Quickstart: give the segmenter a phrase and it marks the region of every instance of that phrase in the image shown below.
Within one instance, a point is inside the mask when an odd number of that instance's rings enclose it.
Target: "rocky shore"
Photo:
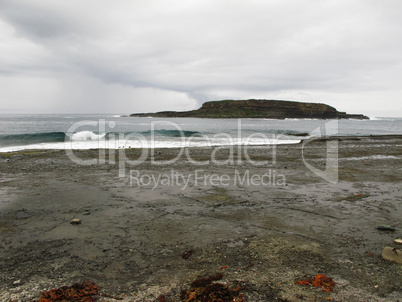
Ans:
[[[401,265],[383,258],[382,253],[387,246],[399,253],[400,246],[394,240],[402,237],[401,160],[402,136],[335,138],[338,157],[337,182],[329,183],[311,170],[306,163],[324,172],[330,163],[326,161],[328,141],[322,139],[306,144],[254,147],[246,149],[229,149],[193,148],[181,153],[179,149],[141,150],[116,150],[115,154],[98,150],[75,151],[74,155],[84,163],[94,160],[95,164],[79,165],[62,151],[50,150],[35,150],[0,154],[0,301],[31,301],[39,298],[40,292],[86,280],[94,281],[104,295],[100,301],[159,301],[192,301],[183,294],[197,278],[222,275],[219,282],[228,286],[239,284],[240,299],[247,301],[401,301],[402,277]],[[312,278],[318,274],[332,278],[335,284],[332,292],[309,285],[299,285],[297,281]],[[138,165],[133,162],[142,156],[144,161]]]

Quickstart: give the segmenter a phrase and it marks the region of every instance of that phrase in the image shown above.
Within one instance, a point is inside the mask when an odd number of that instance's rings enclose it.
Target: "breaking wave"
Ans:
[[[99,133],[91,131],[81,131],[73,133],[55,132],[35,133],[31,133],[7,135],[0,135],[0,150],[32,148],[41,148],[60,149],[64,148],[64,143],[68,143],[80,149],[91,148],[98,148],[100,143],[110,145],[116,144],[119,147],[124,147],[127,142],[127,146],[133,146],[133,142],[144,139],[149,142],[153,137],[155,141],[155,146],[162,147],[179,147],[182,142],[181,138],[189,139],[189,145],[200,146],[242,144],[246,142],[250,145],[256,145],[288,143],[297,143],[301,140],[294,140],[300,136],[308,136],[308,133],[286,130],[269,130],[264,133],[268,134],[273,133],[281,135],[270,139],[265,139],[254,137],[250,140],[246,140],[247,136],[238,140],[237,134],[232,136],[234,139],[223,138],[220,136],[214,137],[213,133],[183,130],[169,130],[163,129],[161,130],[135,132],[117,132]],[[295,136],[295,139],[290,138]]]
[[[70,140],[75,141],[83,141],[98,140],[104,138],[106,135],[106,133],[102,134],[97,134],[91,131],[81,131],[76,133],[75,133],[70,136]]]
[[[48,132],[46,133],[27,133],[23,134],[5,135],[0,135],[0,146],[6,146],[25,145],[41,143],[64,142],[66,138],[66,134],[63,132]]]
[[[201,133],[197,131],[193,131],[175,130],[169,130],[163,129],[161,130],[154,130],[154,134],[158,136],[171,137],[186,137],[197,136],[201,136]],[[144,131],[140,133],[146,135],[151,135],[152,131],[150,129],[149,131]]]

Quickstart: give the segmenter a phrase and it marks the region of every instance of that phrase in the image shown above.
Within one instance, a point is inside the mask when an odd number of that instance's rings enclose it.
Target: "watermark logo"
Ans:
[[[303,140],[302,147],[302,156],[303,162],[307,168],[311,171],[316,175],[329,182],[335,184],[338,182],[338,160],[339,162],[338,153],[338,138],[332,139],[330,137],[338,134],[338,120],[334,120],[326,123],[322,126],[313,130],[309,139]],[[321,170],[315,167],[309,163],[305,157],[305,152],[307,144],[319,140],[326,140],[326,156],[325,169]]]
[[[82,165],[106,164],[118,166],[119,178],[127,177],[128,170],[131,183],[146,183],[160,185],[167,183],[188,187],[189,180],[193,178],[197,186],[202,182],[196,176],[201,174],[199,167],[212,165],[240,167],[245,163],[253,166],[266,168],[267,173],[250,175],[250,171],[246,170],[241,177],[238,169],[231,179],[238,180],[235,184],[257,185],[265,185],[270,182],[279,185],[277,181],[280,177],[268,182],[268,178],[274,179],[276,175],[271,168],[275,166],[277,161],[277,145],[284,135],[258,132],[243,131],[241,119],[237,120],[237,129],[228,133],[217,133],[208,135],[203,133],[184,131],[181,126],[171,121],[163,120],[150,121],[150,130],[141,132],[131,132],[127,133],[115,131],[116,123],[112,121],[107,122],[104,118],[97,121],[83,121],[73,124],[68,130],[68,138],[65,143],[65,150],[70,159],[77,164]],[[328,138],[338,134],[338,121],[329,121],[311,132],[309,138],[302,140],[302,159],[306,167],[316,175],[331,183],[338,183],[338,140]],[[179,159],[195,167],[193,175],[182,176],[179,172],[166,178],[167,175],[136,175],[141,172],[137,167],[146,162],[156,166],[167,166],[175,164]],[[320,169],[310,162],[305,153],[318,140],[326,140],[325,169]],[[81,158],[75,154],[75,149],[82,149],[83,144],[97,150],[99,158]],[[157,157],[158,148],[164,147],[167,140],[176,151],[174,158]],[[199,146],[212,149],[208,158],[197,158],[190,151],[191,147]],[[261,149],[262,155],[257,160],[250,155],[248,150],[255,145],[265,145]],[[224,187],[228,174],[222,178],[212,174],[207,182],[215,183],[215,179]],[[137,152],[128,151],[133,149]]]
[[[245,137],[242,136],[242,129],[241,120],[239,120],[235,133],[216,133],[210,136],[200,133],[194,133],[190,135],[186,135],[185,131],[177,124],[170,121],[150,121],[150,131],[145,131],[146,135],[142,132],[118,133],[113,132],[116,123],[101,119],[97,121],[83,121],[73,124],[68,130],[69,138],[65,143],[65,150],[70,159],[77,164],[82,165],[107,164],[116,164],[116,157],[119,170],[119,177],[126,177],[127,168],[137,166],[147,161],[154,165],[170,165],[183,158],[193,166],[219,165],[240,165],[245,162],[257,166],[271,166],[276,164],[276,145],[281,135],[258,133],[252,133]],[[160,146],[161,140],[158,136],[159,131],[166,128],[171,130],[162,130],[174,135],[174,137],[165,137],[178,152],[173,158],[156,160],[155,152]],[[93,148],[99,150],[99,157],[89,159],[79,158],[73,151],[79,149],[82,142],[87,142],[95,137]],[[192,156],[189,148],[199,146],[211,148],[210,158],[200,160]],[[253,160],[248,151],[255,144],[265,145],[265,160]],[[127,154],[132,147],[139,151],[139,155],[134,159]],[[222,150],[228,150],[228,155],[224,158],[218,153]]]
[[[171,171],[162,173],[148,173],[138,170],[130,170],[129,178],[131,187],[151,188],[153,190],[159,187],[170,186],[175,186],[184,190],[191,186],[202,187],[217,186],[221,187],[230,186],[244,186],[248,187],[253,186],[263,186],[267,187],[278,186],[286,186],[286,179],[285,175],[276,171],[277,170],[269,169],[263,173],[253,173],[247,169],[243,171],[236,168],[232,174],[226,173],[221,174],[215,173],[209,173],[202,169],[197,169],[192,172],[185,174],[179,171],[172,169]]]

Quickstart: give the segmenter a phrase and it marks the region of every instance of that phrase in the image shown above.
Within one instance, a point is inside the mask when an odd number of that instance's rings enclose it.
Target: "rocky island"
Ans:
[[[136,113],[129,115],[132,117],[183,117],[206,118],[270,118],[274,119],[297,118],[333,119],[370,119],[366,116],[361,114],[348,114],[345,112],[338,112],[335,108],[325,104],[317,103],[310,103],[291,101],[257,99],[251,99],[247,100],[226,100],[205,102],[202,107],[196,110],[179,112],[175,111],[165,111],[153,113]]]

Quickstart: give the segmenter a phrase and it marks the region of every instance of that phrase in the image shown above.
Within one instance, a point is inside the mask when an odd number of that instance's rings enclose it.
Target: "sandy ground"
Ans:
[[[99,150],[75,151],[74,155],[84,163],[93,158],[97,163],[90,165],[80,165],[70,159],[64,151],[28,151],[0,154],[0,301],[32,301],[42,291],[86,280],[94,281],[104,293],[130,301],[157,301],[161,294],[169,301],[180,301],[180,291],[188,289],[194,279],[222,273],[224,283],[243,282],[246,286],[242,292],[246,301],[376,301],[402,301],[402,265],[383,260],[380,255],[385,246],[398,247],[392,240],[402,237],[401,158],[402,137],[379,137],[346,138],[332,141],[331,150],[327,148],[327,141],[317,141],[306,144],[271,147],[254,147],[247,150],[199,148],[190,149],[175,160],[179,150],[171,149],[156,150],[153,156],[149,150],[125,150],[126,161],[119,151],[114,155]],[[305,162],[322,171],[332,164],[325,161],[328,150],[333,154],[338,150],[338,182],[331,183],[318,176],[306,167]],[[312,277],[319,273],[331,277],[336,283],[334,291],[329,293],[315,287],[296,285],[296,281]],[[389,225],[395,228],[394,232],[376,230],[379,225]],[[146,156],[141,164],[132,163],[142,154]],[[80,225],[69,224],[74,217],[82,220]],[[181,256],[187,251],[192,251],[186,260]]]

